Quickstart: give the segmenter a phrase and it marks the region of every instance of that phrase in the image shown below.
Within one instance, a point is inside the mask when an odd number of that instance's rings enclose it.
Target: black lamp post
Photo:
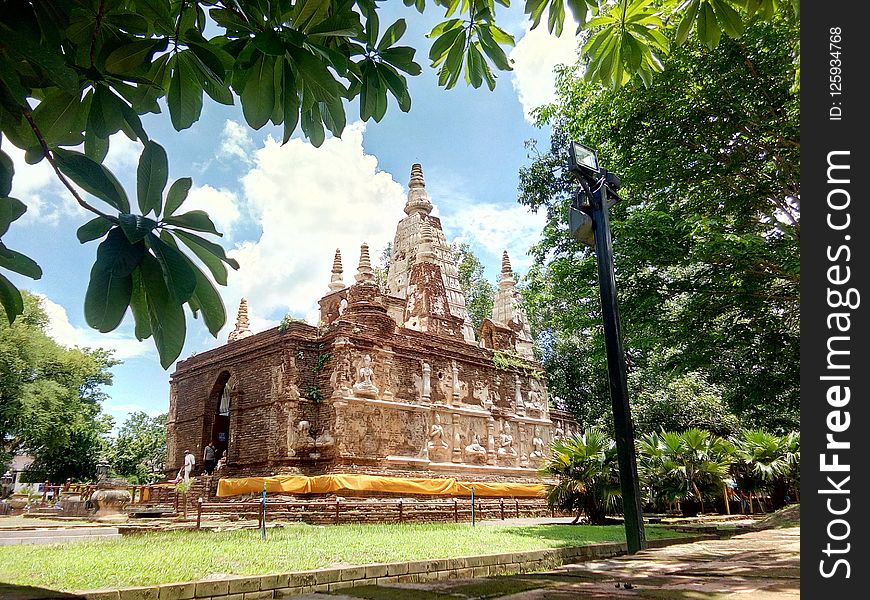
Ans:
[[[637,470],[634,435],[627,390],[625,361],[622,346],[608,209],[620,199],[617,193],[620,184],[619,177],[599,167],[595,150],[573,141],[569,149],[570,160],[569,169],[578,179],[583,191],[570,209],[569,224],[573,237],[590,246],[594,246],[597,258],[601,302],[610,391],[612,405],[628,551],[634,553],[646,547]]]

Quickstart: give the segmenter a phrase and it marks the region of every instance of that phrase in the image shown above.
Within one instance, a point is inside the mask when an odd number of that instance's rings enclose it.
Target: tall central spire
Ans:
[[[386,293],[390,296],[407,299],[411,273],[416,263],[429,263],[439,267],[450,316],[462,319],[462,336],[466,342],[475,343],[475,336],[472,324],[467,312],[465,298],[459,282],[459,271],[441,226],[440,219],[430,214],[434,207],[427,194],[421,164],[414,164],[411,169],[407,202],[404,210],[407,216],[398,223],[395,234],[386,285]]]
[[[409,215],[416,213],[423,215],[429,215],[433,208],[433,206],[426,191],[422,168],[421,164],[414,164],[412,167],[407,200],[404,212]]]

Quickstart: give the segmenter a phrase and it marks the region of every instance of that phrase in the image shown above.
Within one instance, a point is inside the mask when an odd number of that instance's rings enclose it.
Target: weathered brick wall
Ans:
[[[175,417],[168,425],[169,446],[175,450],[166,462],[169,474],[177,470],[187,447],[200,459],[211,433],[223,384],[229,376],[234,382],[227,467],[222,476],[238,476],[295,473],[357,472],[434,477],[455,476],[478,480],[535,481],[540,460],[531,456],[534,437],[550,443],[554,430],[547,412],[531,408],[532,395],[546,403],[546,391],[539,368],[530,362],[526,368],[500,369],[494,365],[492,351],[460,340],[396,327],[375,287],[360,285],[328,295],[322,305],[329,314],[346,292],[352,303],[340,318],[320,329],[294,322],[282,332],[274,329],[230,343],[180,362],[172,378]],[[445,456],[427,456],[431,428],[436,412],[442,420],[444,439],[451,449]],[[510,468],[486,472],[461,468],[462,463],[476,459],[464,450],[476,440],[487,450],[486,465]],[[504,425],[510,425],[516,456],[494,459]],[[373,392],[355,392],[366,355],[371,358]],[[570,416],[551,411],[566,433],[570,434]],[[423,395],[424,362],[429,368],[428,398]],[[429,468],[428,460],[443,464],[439,469]],[[399,456],[408,459],[403,463],[387,458]],[[444,471],[452,463],[458,465],[455,471]]]

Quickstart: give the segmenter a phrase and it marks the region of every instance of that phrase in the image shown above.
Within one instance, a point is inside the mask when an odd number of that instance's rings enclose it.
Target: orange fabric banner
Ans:
[[[351,474],[333,474],[309,477],[300,475],[288,475],[264,477],[230,478],[223,478],[218,481],[217,497],[225,497],[251,493],[262,493],[265,484],[266,492],[296,494],[319,494],[346,491],[360,491],[439,496],[470,496],[472,487],[476,497],[542,497],[546,487],[542,484],[533,484],[461,481],[451,478],[438,479],[418,478],[406,478]]]

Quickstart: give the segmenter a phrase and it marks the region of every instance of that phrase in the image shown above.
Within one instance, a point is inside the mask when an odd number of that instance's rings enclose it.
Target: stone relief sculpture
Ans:
[[[235,378],[231,375],[225,384],[221,396],[218,410],[218,414],[224,416],[229,415],[231,400],[235,386]]]
[[[555,427],[553,435],[553,440],[562,440],[566,437],[560,421],[555,422]]]
[[[487,450],[480,442],[480,436],[475,433],[473,437],[473,442],[465,447],[465,462],[472,464],[485,464],[487,457]]]
[[[445,461],[449,452],[449,444],[444,439],[444,430],[441,423],[440,414],[436,412],[434,417],[434,421],[430,427],[429,434],[429,439],[427,443],[427,451],[429,459],[438,462]]]
[[[497,454],[500,462],[508,463],[512,466],[517,456],[517,452],[513,446],[513,436],[511,432],[511,427],[509,423],[505,422],[499,437]]]
[[[297,432],[296,437],[292,445],[295,455],[306,454],[314,448],[315,442],[314,438],[310,435],[310,422],[304,419],[299,421],[296,428]]]
[[[538,464],[546,458],[545,451],[545,445],[543,440],[540,435],[539,429],[536,425],[534,428],[534,434],[532,442],[532,451],[529,455],[530,461],[534,464]]]
[[[372,359],[370,355],[366,354],[363,358],[362,363],[358,370],[358,381],[353,387],[354,394],[362,397],[375,398],[378,396],[379,390],[373,383],[374,372]]]

